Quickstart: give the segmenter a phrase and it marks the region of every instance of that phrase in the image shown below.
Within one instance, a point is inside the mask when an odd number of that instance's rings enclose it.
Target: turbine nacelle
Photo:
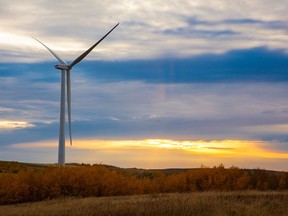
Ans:
[[[72,69],[68,66],[70,65],[62,64],[58,64],[54,66],[56,67],[54,68],[61,70],[69,70]]]

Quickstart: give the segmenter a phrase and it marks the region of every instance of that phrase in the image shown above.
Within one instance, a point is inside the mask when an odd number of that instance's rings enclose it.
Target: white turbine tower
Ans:
[[[37,39],[33,38],[38,41],[40,43],[52,53],[58,60],[61,64],[54,65],[56,69],[61,70],[61,91],[60,114],[60,120],[59,135],[58,158],[58,165],[61,166],[65,165],[65,108],[66,90],[67,87],[67,94],[68,116],[69,129],[70,139],[70,143],[72,146],[72,142],[71,119],[71,94],[70,75],[70,71],[74,65],[78,64],[81,61],[106,37],[119,25],[119,23],[116,25],[105,35],[97,42],[91,47],[77,58],[70,64],[68,64],[63,60],[52,50],[43,43]]]

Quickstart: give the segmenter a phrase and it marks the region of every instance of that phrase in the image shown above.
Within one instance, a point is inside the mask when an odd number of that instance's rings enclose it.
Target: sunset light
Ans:
[[[237,164],[241,166],[250,161],[255,161],[249,165],[257,164],[260,166],[271,160],[288,160],[288,152],[278,150],[269,148],[270,142],[247,140],[185,140],[155,139],[131,140],[116,140],[76,139],[71,147],[67,142],[66,145],[70,162],[80,161],[94,163],[99,160],[112,164],[118,163],[125,167],[136,166],[148,168],[151,167],[174,167],[178,164],[183,164],[182,166],[194,167],[200,164],[218,164],[223,163],[233,165]],[[22,149],[22,151],[29,151],[29,149],[37,149],[41,150],[49,149],[55,151],[57,150],[57,140],[50,140],[50,141],[14,144],[12,149]]]
[[[79,140],[75,141],[75,145],[73,147],[81,149],[127,149],[127,150],[136,148],[151,149],[157,149],[180,150],[185,151],[191,154],[191,155],[195,154],[211,156],[224,157],[249,157],[272,158],[279,158],[288,159],[288,152],[284,152],[276,151],[271,149],[267,149],[267,143],[260,141],[236,140],[216,140],[210,141],[198,140],[194,141],[190,140],[180,140],[152,139],[147,139],[145,140],[122,140],[118,141],[114,140]]]
[[[0,120],[0,129],[11,129],[24,128],[33,127],[34,125],[30,123],[23,121],[14,121],[4,120]]]

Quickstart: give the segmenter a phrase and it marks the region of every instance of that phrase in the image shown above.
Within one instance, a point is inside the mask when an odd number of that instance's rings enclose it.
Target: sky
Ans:
[[[36,37],[69,62],[74,60],[119,22],[119,26],[80,63],[71,70],[72,102],[72,126],[73,146],[69,146],[68,135],[66,141],[66,162],[89,163],[100,163],[123,167],[154,168],[189,168],[224,164],[227,168],[233,165],[242,168],[258,168],[288,171],[288,13],[288,2],[284,0],[273,1],[263,0],[183,0],[179,1],[173,0],[93,0],[72,1],[60,0],[55,1],[41,0],[0,0],[0,160],[46,163],[57,163],[60,95],[60,74],[54,67],[58,62],[45,48],[30,36]]]

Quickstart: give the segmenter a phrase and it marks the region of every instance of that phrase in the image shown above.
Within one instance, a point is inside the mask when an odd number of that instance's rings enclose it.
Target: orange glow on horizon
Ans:
[[[92,150],[111,150],[115,151],[120,150],[127,150],[127,152],[142,149],[149,150],[172,150],[182,151],[192,155],[205,155],[215,157],[244,158],[242,157],[267,158],[288,159],[288,153],[266,148],[268,142],[248,140],[214,140],[210,141],[200,140],[181,140],[159,139],[130,140],[98,140],[90,139],[84,140],[75,140],[71,148],[75,149]],[[33,143],[15,144],[14,147],[19,148],[57,148],[57,141],[53,141],[49,141]],[[70,148],[67,144],[66,146]]]

